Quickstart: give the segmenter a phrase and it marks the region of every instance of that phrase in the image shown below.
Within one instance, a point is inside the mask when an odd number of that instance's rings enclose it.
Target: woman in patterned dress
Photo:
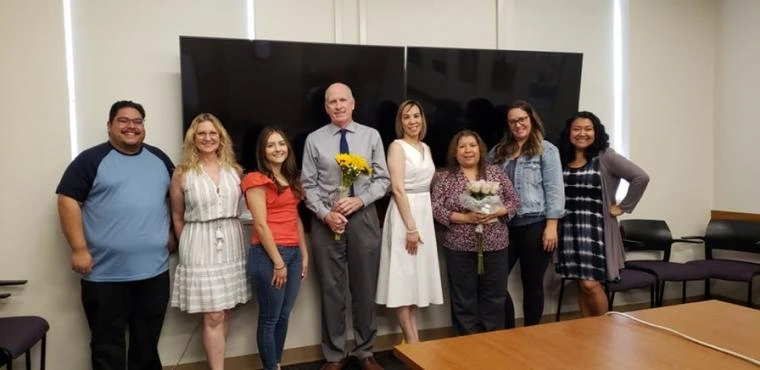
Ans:
[[[247,268],[249,278],[254,285],[259,305],[257,343],[260,357],[265,370],[279,369],[288,327],[290,313],[293,307],[302,281],[307,275],[309,258],[303,226],[296,209],[303,193],[293,151],[283,131],[267,127],[259,135],[256,147],[258,171],[247,174],[241,184],[248,207],[253,217],[252,245],[250,249]]]
[[[624,267],[624,252],[617,217],[626,212],[631,213],[641,198],[650,178],[642,169],[609,147],[609,138],[599,118],[592,113],[584,111],[575,114],[567,121],[558,143],[562,163],[565,186],[566,214],[562,221],[562,239],[557,252],[557,271],[564,278],[577,279],[579,284],[579,305],[582,316],[595,316],[604,314],[608,307],[607,296],[602,285],[607,281],[617,281],[620,277],[619,270]],[[615,197],[621,178],[629,182],[629,188],[624,199],[618,204]]]
[[[203,113],[194,118],[186,133],[183,148],[183,161],[173,174],[170,191],[173,228],[176,235],[180,235],[179,244],[179,263],[175,272],[171,305],[189,313],[203,313],[203,343],[210,369],[223,369],[226,338],[229,331],[230,315],[229,310],[239,304],[247,302],[252,295],[245,274],[246,252],[241,225],[239,220],[240,180],[241,169],[236,162],[229,135],[216,117],[208,113]]]
[[[507,223],[516,213],[519,203],[510,180],[498,166],[486,164],[486,145],[476,132],[469,130],[462,130],[451,139],[448,152],[448,167],[439,173],[433,183],[431,194],[434,219],[445,228],[442,243],[445,249],[451,306],[452,326],[456,335],[466,335],[481,332],[505,329],[505,305],[509,295],[507,288],[508,267],[507,250],[509,239]],[[458,196],[465,192],[470,182],[478,180],[496,182],[500,184],[499,197],[504,205],[487,214],[469,211],[462,206]],[[476,233],[478,223],[482,225],[482,243],[484,270],[482,274],[478,274],[478,237]]]

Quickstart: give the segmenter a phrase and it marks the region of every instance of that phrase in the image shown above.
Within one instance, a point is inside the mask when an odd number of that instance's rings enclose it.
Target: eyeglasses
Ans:
[[[143,125],[144,123],[144,119],[142,118],[133,118],[131,119],[127,117],[116,117],[114,120],[121,125],[125,126],[129,124],[130,122],[135,125]]]
[[[507,120],[508,124],[513,126],[518,124],[522,124],[526,123],[529,118],[529,116],[524,116],[514,119],[509,119],[508,122]]]

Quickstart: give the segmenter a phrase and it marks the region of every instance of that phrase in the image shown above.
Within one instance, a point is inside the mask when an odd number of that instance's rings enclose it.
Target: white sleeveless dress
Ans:
[[[246,276],[245,269],[247,248],[239,218],[240,178],[237,173],[230,169],[221,169],[218,187],[205,172],[192,170],[185,173],[185,182],[183,189],[185,202],[184,225],[179,242],[179,263],[175,271],[171,305],[189,313],[213,312],[232,308],[238,304],[247,302],[251,297],[251,289]]]
[[[405,188],[411,211],[423,244],[419,245],[417,255],[410,255],[405,248],[406,242],[407,230],[394,199],[390,202],[384,221],[382,235],[381,254],[376,303],[392,307],[415,305],[419,307],[425,307],[431,304],[443,304],[443,297],[430,193],[430,186],[435,170],[429,147],[423,143],[424,153],[420,153],[417,149],[402,140],[395,140],[403,149],[405,156]]]

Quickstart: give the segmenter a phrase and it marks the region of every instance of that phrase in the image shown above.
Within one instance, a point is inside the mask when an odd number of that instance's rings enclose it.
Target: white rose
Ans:
[[[482,191],[483,193],[487,195],[488,195],[492,194],[492,190],[493,186],[491,182],[486,182],[483,184]]]
[[[482,185],[483,185],[481,181],[475,181],[470,184],[470,192],[473,193],[480,193],[482,190]]]
[[[500,189],[500,183],[496,182],[493,182],[493,194],[495,195],[499,193]]]

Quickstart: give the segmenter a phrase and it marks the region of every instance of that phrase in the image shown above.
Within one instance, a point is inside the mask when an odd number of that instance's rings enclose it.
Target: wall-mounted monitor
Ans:
[[[356,121],[385,131],[393,129],[397,105],[404,97],[404,49],[400,47],[365,46],[274,41],[187,37],[180,37],[183,121],[185,130],[194,116],[201,112],[209,112],[218,116],[232,137],[240,163],[248,171],[255,169],[255,141],[263,126],[273,125],[284,129],[293,143],[300,166],[304,140],[308,133],[329,122],[324,106],[324,93],[327,86],[337,80],[351,86],[356,102],[354,117]]]
[[[448,141],[454,133],[466,127],[481,133],[489,148],[500,140],[505,128],[505,106],[516,98],[531,102],[543,118],[548,140],[555,141],[566,118],[577,111],[581,79],[582,53],[440,48],[375,46],[191,37],[180,37],[183,120],[185,129],[199,112],[211,112],[220,118],[233,138],[239,161],[247,171],[255,169],[255,139],[263,126],[272,125],[284,128],[295,148],[299,164],[306,134],[329,121],[324,109],[324,90],[331,82],[342,81],[351,87],[356,98],[355,121],[378,128],[386,146],[395,138],[395,114],[399,103],[407,97],[420,100],[425,108],[429,127],[426,139],[432,150],[436,166],[444,166]]]
[[[512,100],[521,99],[530,102],[538,112],[544,124],[548,140],[553,141],[557,139],[566,119],[577,111],[581,78],[582,54],[576,53],[465,49],[407,47],[407,76],[406,93],[408,97],[421,101],[426,111],[428,126],[428,141],[437,166],[445,166],[448,141],[454,133],[466,127],[478,132],[490,148],[500,140],[506,127],[505,108]]]
[[[548,139],[556,139],[565,119],[577,111],[580,87],[582,54],[574,53],[350,45],[191,37],[180,37],[183,123],[185,130],[193,117],[202,112],[210,112],[218,116],[232,137],[238,159],[246,171],[256,170],[255,147],[256,138],[263,127],[273,125],[284,129],[292,143],[300,166],[304,142],[308,133],[329,122],[324,106],[324,91],[329,84],[340,80],[351,87],[356,101],[354,119],[358,122],[377,128],[386,146],[395,138],[395,116],[399,103],[407,97],[420,100],[427,114],[428,132],[425,141],[430,145],[436,166],[445,166],[448,143],[453,134],[462,129],[469,128],[479,132],[490,147],[500,140],[505,128],[505,106],[514,99],[524,99],[532,103],[544,120]],[[387,199],[378,203],[378,211],[382,220]],[[308,218],[308,212],[301,208],[302,216]]]

